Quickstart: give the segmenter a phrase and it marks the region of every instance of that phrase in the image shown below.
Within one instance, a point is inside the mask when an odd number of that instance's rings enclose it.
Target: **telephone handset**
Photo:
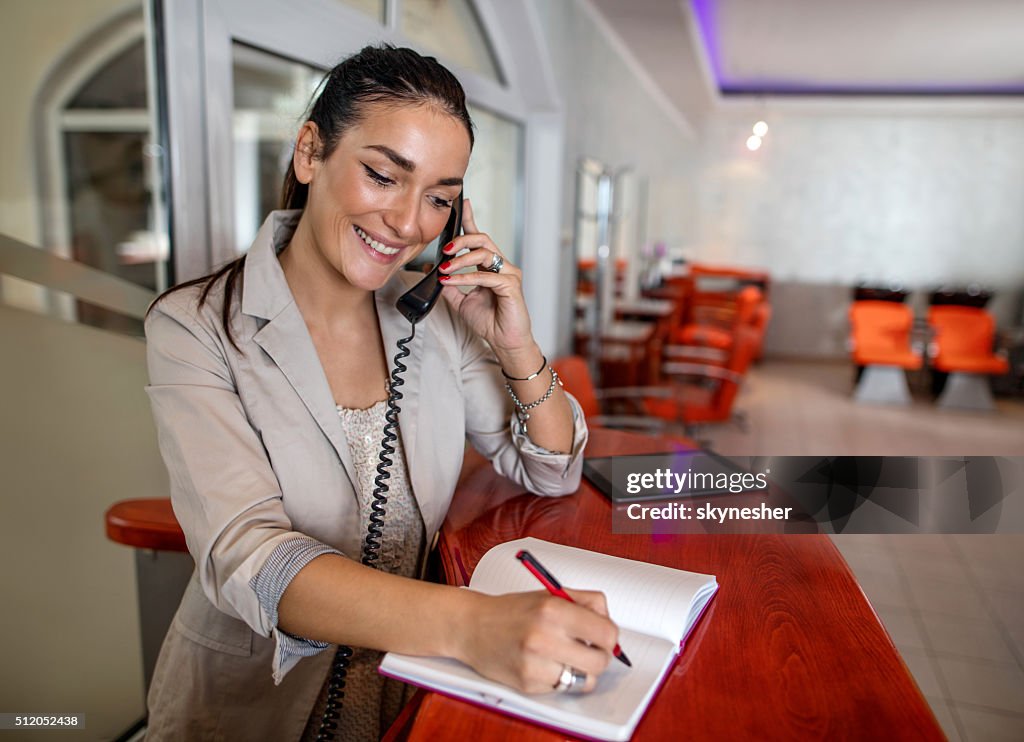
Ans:
[[[398,403],[403,396],[399,389],[405,382],[400,376],[408,369],[401,361],[411,353],[406,345],[414,339],[416,324],[430,312],[438,299],[443,286],[439,279],[439,265],[447,259],[442,249],[462,231],[463,195],[461,191],[453,202],[449,218],[438,239],[438,253],[432,270],[412,288],[400,297],[396,305],[398,310],[412,325],[411,335],[396,342],[399,350],[394,359],[385,417],[387,422],[384,427],[372,497],[370,521],[364,541],[361,560],[362,564],[374,567],[379,555],[388,489],[387,481],[397,438],[398,415],[400,411]],[[341,645],[337,649],[332,665],[326,704],[317,737],[318,742],[332,741],[338,728],[343,702],[348,665],[353,653],[352,647]]]
[[[430,312],[436,302],[443,287],[439,279],[439,267],[447,258],[442,249],[461,232],[462,225],[463,195],[461,191],[453,202],[449,218],[438,239],[438,254],[434,265],[430,272],[411,289],[401,296],[396,305],[400,313],[414,325]]]

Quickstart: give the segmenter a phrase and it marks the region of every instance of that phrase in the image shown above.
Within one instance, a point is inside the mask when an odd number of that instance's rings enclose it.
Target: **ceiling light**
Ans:
[[[754,124],[753,129],[753,134],[759,137],[764,137],[768,131],[768,126],[766,122],[761,120]]]
[[[762,143],[762,139],[756,135],[752,135],[747,139],[746,144],[747,148],[752,151],[759,149]]]

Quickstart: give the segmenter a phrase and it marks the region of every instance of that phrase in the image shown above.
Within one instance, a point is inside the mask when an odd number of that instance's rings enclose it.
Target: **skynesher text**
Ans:
[[[697,520],[716,521],[722,525],[728,520],[789,520],[794,507],[770,507],[763,503],[756,507],[719,507],[708,504],[697,506],[681,503],[671,503],[655,507],[641,505],[634,503],[627,507],[627,517],[633,520]]]

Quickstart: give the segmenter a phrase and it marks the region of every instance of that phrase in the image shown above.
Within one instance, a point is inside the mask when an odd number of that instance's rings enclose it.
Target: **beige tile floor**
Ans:
[[[844,535],[832,536],[889,633],[950,740],[954,742],[1021,742],[1024,738],[1024,535]],[[703,429],[701,434],[716,451],[738,455],[969,455],[1024,456],[1024,402],[1000,400],[996,414],[937,411],[924,394],[909,409],[859,406],[851,401],[852,373],[849,365],[766,361],[753,370],[736,406],[748,415],[748,430],[731,425]]]

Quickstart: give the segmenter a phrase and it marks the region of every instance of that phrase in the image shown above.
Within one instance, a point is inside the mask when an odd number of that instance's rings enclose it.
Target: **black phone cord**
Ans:
[[[385,417],[379,462],[376,467],[377,475],[374,480],[375,488],[372,493],[373,499],[367,532],[363,545],[362,564],[375,567],[380,555],[382,530],[389,489],[387,481],[391,476],[389,470],[393,463],[392,456],[395,451],[394,442],[397,438],[398,416],[401,410],[397,403],[404,397],[399,388],[405,384],[400,375],[408,369],[401,361],[410,355],[408,344],[415,336],[415,323],[410,336],[399,340],[397,344],[399,350],[394,359]]]
[[[400,375],[408,369],[401,361],[410,355],[408,344],[415,338],[415,323],[411,335],[396,342],[399,349],[393,361],[394,369],[391,374],[381,449],[376,469],[378,473],[374,480],[375,488],[372,493],[371,513],[362,552],[361,563],[376,569],[380,554],[382,533],[388,489],[389,469],[393,463],[392,456],[396,450],[393,444],[398,437],[396,432],[400,410],[398,402],[404,397],[399,388],[405,383]],[[317,736],[317,742],[330,742],[335,739],[343,704],[348,665],[353,654],[353,648],[339,644],[333,659],[325,709]]]

